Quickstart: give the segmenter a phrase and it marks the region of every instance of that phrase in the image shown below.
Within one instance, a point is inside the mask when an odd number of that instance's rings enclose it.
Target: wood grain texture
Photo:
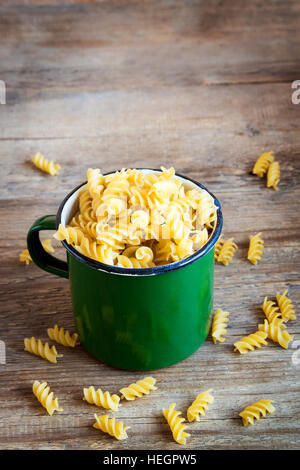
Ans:
[[[7,105],[0,105],[0,130],[1,184],[0,193],[2,262],[0,266],[1,302],[0,339],[6,343],[6,364],[0,366],[0,449],[178,449],[160,410],[174,401],[183,412],[199,392],[212,387],[215,400],[201,421],[190,426],[187,449],[297,449],[300,444],[299,365],[294,365],[292,359],[295,349],[284,350],[274,343],[243,357],[234,353],[232,343],[255,330],[264,318],[260,306],[265,295],[272,297],[287,288],[298,313],[300,308],[299,268],[300,260],[299,176],[300,138],[299,129],[300,107],[291,103],[291,82],[300,78],[299,46],[300,42],[299,2],[282,0],[238,2],[230,0],[54,2],[44,1],[4,1],[0,3],[0,77],[7,85]],[[179,364],[153,373],[158,382],[158,390],[136,401],[125,403],[116,415],[131,427],[127,441],[119,442],[92,428],[93,413],[102,410],[82,402],[82,388],[91,384],[116,393],[122,387],[140,378],[144,374],[116,370],[96,360],[80,347],[73,351],[59,347],[64,356],[56,366],[23,352],[23,338],[30,335],[46,339],[46,329],[55,323],[74,330],[68,282],[45,273],[33,265],[21,265],[17,256],[25,247],[27,230],[37,217],[55,212],[64,196],[84,179],[87,167],[100,167],[104,172],[123,167],[157,167],[172,165],[182,174],[202,182],[221,200],[224,214],[224,236],[235,236],[239,249],[230,266],[215,265],[215,308],[220,307],[231,313],[226,343],[215,346],[210,337],[193,356]],[[255,159],[263,152],[272,149],[281,165],[281,181],[278,192],[267,189],[264,181],[250,174]],[[243,429],[239,413],[245,406],[263,397],[273,399],[277,412],[251,427]],[[64,409],[63,413],[49,417],[33,396],[31,389],[33,379],[48,381]],[[38,150],[62,165],[59,177],[50,177],[33,167],[29,158]],[[249,235],[262,231],[265,242],[263,258],[256,267],[246,260]],[[299,319],[288,324],[288,331],[299,340]],[[64,258],[62,248],[56,251]]]

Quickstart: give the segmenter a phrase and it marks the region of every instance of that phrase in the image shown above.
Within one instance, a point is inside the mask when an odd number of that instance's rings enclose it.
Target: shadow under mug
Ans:
[[[103,264],[81,254],[65,241],[61,242],[67,251],[67,262],[58,259],[45,251],[40,243],[39,232],[45,230],[56,230],[61,222],[65,226],[78,210],[78,195],[87,183],[82,184],[69,193],[60,206],[57,215],[48,215],[37,220],[29,230],[27,239],[28,249],[33,261],[43,270],[69,279],[75,324],[82,345],[94,356],[109,365],[128,370],[151,370],[166,367],[179,362],[191,355],[200,347],[208,335],[213,305],[214,259],[214,246],[220,235],[222,227],[222,215],[220,203],[203,185],[183,176],[175,174],[183,183],[186,189],[200,188],[205,190],[213,197],[217,212],[217,220],[212,234],[206,245],[189,257],[170,264],[151,268],[131,269]],[[160,170],[141,169],[147,173],[156,173]]]

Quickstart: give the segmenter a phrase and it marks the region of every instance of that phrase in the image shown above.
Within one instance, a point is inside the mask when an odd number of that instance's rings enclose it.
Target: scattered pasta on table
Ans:
[[[248,406],[238,415],[242,417],[244,427],[245,426],[252,425],[256,419],[257,422],[262,416],[264,417],[268,414],[272,414],[275,410],[274,406],[272,404],[272,400],[264,399],[259,400],[259,401],[252,404]]]
[[[185,431],[188,425],[183,424],[185,420],[183,417],[179,417],[181,414],[181,412],[175,409],[177,403],[172,403],[167,409],[163,409],[163,414],[168,423],[170,428],[172,432],[173,437],[176,442],[182,445],[186,445],[186,439],[191,435]]]
[[[39,152],[37,152],[33,158],[32,156],[32,161],[36,167],[45,172],[53,176],[57,175],[61,167],[58,163],[56,165],[53,160],[50,161],[46,158]]]
[[[280,166],[278,162],[274,161],[269,167],[267,174],[267,187],[269,188],[273,188],[274,190],[278,190],[278,187],[277,187],[280,181]]]
[[[280,310],[280,313],[282,317],[285,322],[287,321],[296,319],[296,317],[294,307],[289,298],[287,297],[288,289],[286,289],[282,294],[278,293],[276,294],[276,298],[278,306]]]
[[[87,401],[89,404],[93,404],[99,407],[102,407],[106,409],[110,409],[113,411],[117,411],[120,405],[120,397],[115,394],[111,395],[108,391],[103,392],[100,388],[96,390],[92,385],[88,388],[84,388],[83,391],[84,395],[83,400]]]
[[[48,343],[47,341],[44,345],[40,339],[36,340],[35,336],[30,338],[25,338],[24,341],[24,346],[25,346],[24,350],[35,355],[42,357],[42,358],[47,360],[52,363],[57,363],[57,358],[61,357],[64,355],[58,353],[54,345],[50,348]]]
[[[260,232],[255,235],[250,237],[249,247],[247,259],[253,264],[256,265],[259,260],[261,259],[262,253],[264,246],[264,241],[261,237],[262,232]]]
[[[293,336],[289,334],[284,323],[282,318],[276,318],[269,324],[268,320],[264,320],[264,324],[258,325],[259,330],[267,333],[269,339],[273,340],[274,342],[279,343],[282,348],[288,349],[289,342],[293,340]]]
[[[122,394],[121,398],[125,398],[127,400],[134,400],[137,398],[150,393],[150,391],[158,389],[155,387],[156,379],[152,377],[144,377],[146,378],[140,380],[135,383],[130,384],[128,387],[125,387],[120,389],[120,393]]]
[[[217,257],[217,261],[222,263],[223,265],[227,266],[232,260],[236,251],[238,248],[237,244],[232,240],[234,240],[233,238],[229,238],[223,242]]]
[[[280,166],[279,162],[275,161],[273,152],[266,152],[261,155],[257,160],[253,168],[252,173],[256,175],[261,178],[266,174],[267,178],[267,187],[272,189],[278,190],[278,185],[280,181]]]
[[[44,382],[40,383],[39,381],[35,380],[32,389],[34,394],[38,400],[47,411],[49,415],[53,415],[54,411],[59,411],[57,412],[63,411],[63,409],[59,407],[58,400],[57,398],[53,399],[53,392],[50,392],[50,388],[51,387],[47,386],[47,382]]]
[[[52,328],[48,328],[47,333],[50,339],[51,339],[64,346],[73,348],[77,345],[80,344],[77,333],[70,334],[70,333],[67,329],[66,332],[62,326],[59,330],[59,328],[57,324]]]
[[[27,249],[23,250],[19,257],[19,258],[21,262],[25,262],[27,265],[31,263],[29,262],[32,262],[32,259],[29,253],[29,251],[30,250]],[[49,239],[42,241],[42,245],[46,252],[47,251],[49,253],[54,253],[54,248],[52,247],[51,240]]]
[[[221,309],[217,309],[214,316],[212,326],[212,338],[215,344],[218,342],[224,342],[225,340],[225,336],[227,332],[227,324],[229,320],[229,312],[225,311]]]
[[[266,152],[260,155],[260,156],[255,163],[255,164],[252,171],[253,173],[254,174],[261,178],[265,175],[270,165],[274,160],[274,154],[271,150],[270,152]]]
[[[205,412],[209,405],[213,403],[214,402],[214,398],[211,394],[211,389],[208,390],[199,394],[190,406],[187,411],[187,418],[189,422],[196,421],[200,421],[200,414],[201,416],[205,415]]]
[[[114,437],[118,440],[123,440],[127,439],[128,436],[126,431],[129,429],[129,426],[124,426],[123,421],[117,422],[114,417],[111,417],[108,415],[97,416],[97,414],[94,414],[96,421],[93,425],[94,428],[100,430],[105,433],[109,434],[110,436]]]
[[[263,346],[267,345],[267,343],[266,339],[268,335],[266,332],[262,331],[257,331],[257,332],[249,335],[234,343],[235,349],[234,347],[234,352],[238,351],[240,354],[244,354],[257,348],[261,348]]]
[[[268,297],[266,296],[262,305],[261,306],[262,309],[270,324],[274,319],[275,319],[281,316],[281,314],[278,307],[274,304],[276,303],[268,299]]]

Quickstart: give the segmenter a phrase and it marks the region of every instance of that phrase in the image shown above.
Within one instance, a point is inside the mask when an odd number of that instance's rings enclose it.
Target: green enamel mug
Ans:
[[[205,190],[213,197],[217,212],[217,220],[209,241],[199,251],[188,257],[170,264],[149,268],[125,268],[103,264],[81,254],[65,241],[61,241],[67,252],[67,262],[60,260],[46,252],[43,248],[38,233],[44,230],[56,230],[60,224],[66,225],[78,209],[78,197],[86,182],[74,189],[62,202],[56,215],[48,215],[37,220],[29,230],[27,239],[28,249],[33,261],[43,270],[69,279],[75,324],[82,346],[100,360],[114,367],[130,370],[151,370],[166,367],[184,360],[198,349],[205,340],[209,331],[213,305],[214,259],[214,247],[220,235],[222,227],[222,215],[220,203],[203,185],[176,173],[175,177],[182,181],[186,189],[200,188]],[[159,170],[142,169],[146,173],[159,172]]]

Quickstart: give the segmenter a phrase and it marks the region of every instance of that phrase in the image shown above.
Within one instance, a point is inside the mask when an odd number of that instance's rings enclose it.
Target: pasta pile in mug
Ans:
[[[134,169],[125,169],[103,176],[99,169],[87,169],[87,184],[79,196],[79,210],[71,220],[67,226],[60,225],[54,236],[57,240],[65,240],[83,255],[106,264],[127,268],[147,268],[176,262],[195,253],[206,244],[214,228],[216,220],[216,210],[213,197],[206,191],[200,188],[186,189],[181,179],[175,177],[175,168],[166,169],[161,166],[161,172],[151,173]]]

